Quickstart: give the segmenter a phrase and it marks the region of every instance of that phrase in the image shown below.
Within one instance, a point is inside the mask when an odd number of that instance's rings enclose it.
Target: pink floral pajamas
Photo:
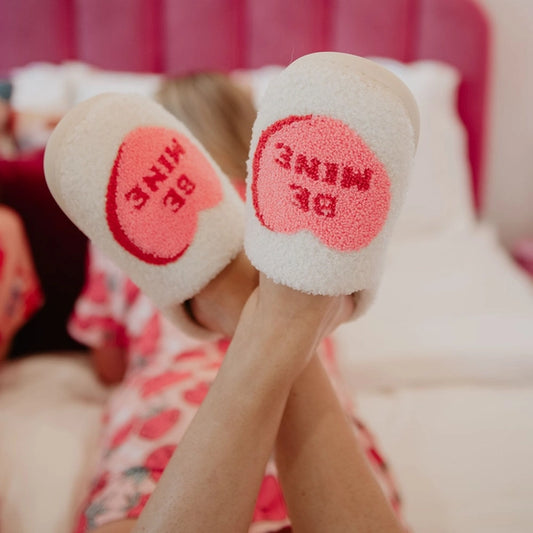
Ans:
[[[35,271],[31,251],[27,240],[22,221],[16,212],[5,206],[0,206],[0,360],[7,354],[11,340],[16,333],[42,304],[43,297],[39,280]]]
[[[91,347],[120,346],[128,351],[128,367],[124,381],[112,394],[105,413],[99,465],[76,530],[80,533],[116,520],[138,517],[157,483],[171,456],[208,391],[223,360],[229,341],[208,342],[192,339],[178,330],[163,317],[143,294],[108,259],[91,247],[87,283],[77,303],[69,325],[69,330],[73,337]],[[399,512],[399,498],[388,469],[371,436],[362,423],[353,416],[349,397],[343,390],[336,365],[331,341],[327,340],[320,348],[322,358],[343,405],[354,421],[354,429],[381,484],[395,510]],[[250,532],[279,531],[290,524],[278,481],[274,461],[268,463],[258,499]]]

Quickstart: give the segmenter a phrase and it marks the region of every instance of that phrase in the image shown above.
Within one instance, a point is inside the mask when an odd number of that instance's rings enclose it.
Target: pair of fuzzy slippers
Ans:
[[[165,314],[179,323],[183,317],[178,305],[195,295],[229,264],[243,247],[252,264],[274,281],[307,293],[333,295],[360,293],[356,314],[368,307],[381,274],[385,247],[401,204],[418,137],[418,113],[412,94],[393,74],[373,62],[352,55],[336,53],[319,53],[301,57],[286,68],[269,86],[259,108],[251,141],[245,206],[227,178],[188,130],[174,117],[157,104],[140,96],[105,94],[83,102],[67,114],[50,137],[45,156],[45,174],[50,191],[69,218],[144,291]]]

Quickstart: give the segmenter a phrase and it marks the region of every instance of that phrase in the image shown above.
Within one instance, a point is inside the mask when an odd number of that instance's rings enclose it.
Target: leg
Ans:
[[[160,481],[134,531],[215,531],[225,532],[246,531],[249,526],[254,504],[263,475],[266,462],[271,452],[292,383],[305,366],[339,305],[339,299],[328,297],[315,297],[296,292],[263,279],[258,290],[251,297],[244,309],[231,346],[215,382]]]
[[[367,60],[344,54],[326,53],[306,55],[292,63],[269,85],[261,101],[251,143],[251,173],[247,190],[249,198],[245,231],[245,250],[255,267],[273,279],[288,286],[314,294],[358,294],[357,311],[361,311],[372,301],[390,229],[397,215],[417,141],[418,119],[415,102],[406,87],[389,72]],[[277,460],[291,515],[298,531],[400,531],[393,515],[370,473],[349,426],[318,361],[313,361],[296,382],[289,396],[277,443]],[[336,89],[333,95],[330,90],[332,83]]]
[[[276,460],[285,496],[293,524],[297,531],[350,531],[350,527],[360,531],[371,531],[373,526],[377,531],[400,531],[400,527],[368,464],[353,432],[353,428],[341,408],[327,375],[317,357],[313,357],[306,369],[296,380],[288,397],[276,443]],[[197,297],[194,308],[201,310],[209,323],[222,331],[223,327],[217,322],[218,317],[213,311],[224,304],[223,292],[232,292],[244,298],[246,284],[238,284],[239,274],[246,280],[252,279],[251,268],[244,257],[240,262],[232,265],[233,272],[227,271],[225,279],[221,277],[216,280],[217,291],[212,283]],[[223,315],[227,328],[237,323],[241,311],[236,301]],[[350,298],[343,300],[331,329],[352,313]],[[217,297],[221,298],[219,302],[215,303]],[[331,435],[336,435],[333,443]]]
[[[375,479],[355,437],[351,426],[343,412],[319,359],[315,356],[295,382],[289,395],[276,444],[276,462],[294,530],[309,533],[326,531],[334,533],[356,532],[400,532],[401,528]]]

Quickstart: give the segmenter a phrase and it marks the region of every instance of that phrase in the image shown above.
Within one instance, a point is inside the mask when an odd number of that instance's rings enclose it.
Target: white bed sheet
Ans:
[[[397,240],[390,249],[384,277],[375,304],[364,317],[339,329],[336,336],[342,355],[341,359],[346,378],[353,390],[397,388],[407,386],[451,385],[456,384],[533,385],[533,280],[517,267],[501,246],[490,228],[480,224],[461,229],[457,228],[428,237]]]
[[[533,529],[533,507],[530,502],[533,491],[533,462],[531,458],[533,439],[533,418],[530,414],[533,403],[533,387],[513,388],[481,386],[413,388],[393,391],[389,393],[367,392],[358,396],[358,405],[362,417],[375,432],[402,488],[407,519],[414,533],[530,533]]]
[[[91,472],[100,431],[101,412],[108,392],[95,378],[85,356],[65,355],[38,355],[5,365],[0,373],[0,532],[5,533],[70,533],[77,509],[85,495]]]
[[[533,463],[530,459],[533,440],[533,417],[529,416],[533,398],[533,387],[504,387],[471,385],[398,389],[390,392],[367,391],[354,396],[362,417],[376,435],[402,488],[406,515],[414,533],[528,533],[533,523],[533,509],[530,504],[530,496],[533,492]],[[2,533],[70,533],[76,509],[87,486],[100,426],[100,417],[108,392],[96,382],[86,361],[77,357],[37,356],[11,365],[0,374],[0,511]]]

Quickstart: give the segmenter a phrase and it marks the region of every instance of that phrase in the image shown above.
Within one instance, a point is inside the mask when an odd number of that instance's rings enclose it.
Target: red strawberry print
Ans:
[[[91,491],[83,504],[84,508],[88,506],[95,497],[102,492],[107,485],[109,480],[109,472],[106,471],[100,476],[93,486]],[[84,509],[79,515],[78,520],[74,529],[72,533],[85,533],[88,529],[89,525],[89,521],[87,517],[86,511]]]
[[[74,312],[71,318],[71,323],[76,329],[87,331],[95,331],[103,333],[107,342],[119,347],[127,347],[129,342],[127,332],[126,334],[125,326],[114,319],[110,317],[90,316],[86,317]]]
[[[221,367],[222,361],[213,361],[206,366],[206,369],[213,369],[217,370]]]
[[[177,383],[186,379],[193,374],[190,372],[177,372],[169,371],[160,375],[147,379],[141,387],[141,397],[146,398],[162,391],[171,385]]]
[[[24,318],[27,319],[33,314],[33,312],[41,306],[43,302],[43,297],[39,285],[34,285],[25,293],[24,298],[25,299],[24,306]]]
[[[128,278],[125,283],[124,288],[124,294],[127,305],[132,305],[135,300],[140,293],[140,289]]]
[[[161,334],[160,317],[159,313],[154,313],[153,315],[147,323],[136,344],[137,349],[142,355],[147,356],[152,354],[156,351],[158,342],[160,338]]]
[[[227,338],[221,338],[217,343],[217,347],[219,351],[225,354],[227,351],[231,342],[231,340]]]
[[[84,511],[79,515],[79,519],[73,533],[85,533],[87,529],[88,525],[88,521]]]
[[[147,456],[144,466],[150,470],[152,479],[157,482],[160,478],[175,450],[177,446],[175,445],[165,445],[156,449]]]
[[[169,431],[173,427],[180,417],[180,411],[177,409],[171,409],[160,412],[143,423],[138,434],[142,437],[150,440],[154,440],[159,438]]]
[[[85,288],[84,292],[84,296],[95,303],[107,303],[109,296],[109,292],[106,281],[106,274],[103,272],[92,272]]]
[[[137,519],[143,510],[150,497],[150,494],[143,494],[141,495],[137,495],[137,502],[134,507],[131,507],[128,511],[127,518],[132,519]]]
[[[256,503],[253,519],[254,521],[273,520],[282,520],[287,517],[287,513],[281,489],[277,480],[273,475],[266,475],[263,480]]]
[[[109,480],[109,472],[107,471],[100,476],[94,485],[90,493],[89,499],[94,499],[95,496],[102,492],[107,485]]]
[[[181,352],[174,357],[174,361],[179,361],[204,357],[206,356],[206,351],[203,349],[201,349],[197,348],[199,349],[186,350],[188,351]]]
[[[210,384],[206,382],[199,382],[194,388],[186,390],[184,393],[184,398],[188,403],[196,405],[200,405],[203,401],[209,390]]]
[[[120,446],[127,438],[134,426],[136,419],[132,419],[121,427],[117,431],[113,436],[109,445],[110,449],[114,449]]]

